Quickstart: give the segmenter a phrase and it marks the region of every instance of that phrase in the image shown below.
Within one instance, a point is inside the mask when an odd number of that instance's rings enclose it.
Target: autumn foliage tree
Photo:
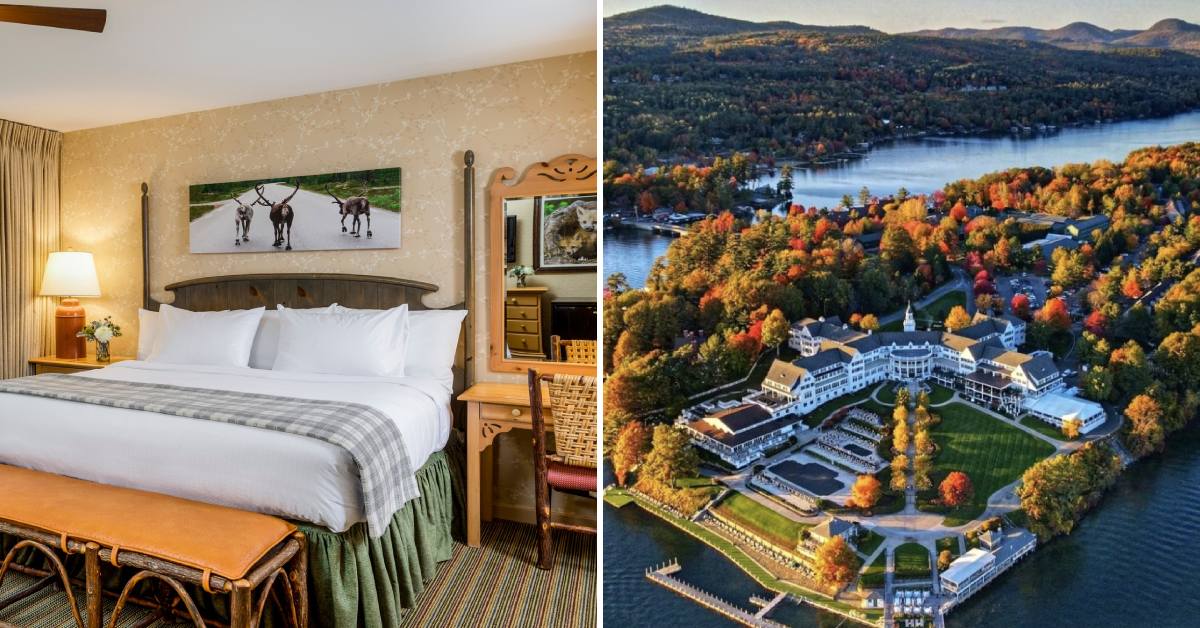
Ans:
[[[788,339],[790,328],[789,322],[780,309],[774,309],[770,313],[763,321],[761,335],[763,344],[775,350]]]
[[[880,324],[878,318],[873,314],[866,314],[861,317],[859,324],[860,328],[865,331],[878,331]]]
[[[640,421],[635,420],[628,423],[620,430],[610,455],[615,475],[620,486],[626,486],[628,473],[641,463],[646,449],[649,432]]]
[[[946,328],[951,331],[964,328],[971,324],[971,317],[963,306],[956,305],[950,311],[944,322]]]
[[[1027,295],[1023,293],[1017,293],[1011,298],[1010,307],[1013,315],[1025,320],[1029,320],[1030,314],[1030,301]]]
[[[1067,305],[1065,300],[1061,298],[1048,299],[1044,306],[1040,309],[1034,319],[1044,324],[1049,327],[1052,331],[1060,332],[1069,330],[1071,323],[1070,317]]]
[[[1140,394],[1133,398],[1125,410],[1125,415],[1129,420],[1128,430],[1125,440],[1131,454],[1137,457],[1141,457],[1153,452],[1161,450],[1165,440],[1165,432],[1162,424],[1163,418],[1163,409],[1157,400],[1148,395]]]
[[[939,484],[939,492],[944,504],[951,507],[957,507],[967,503],[973,498],[974,492],[973,485],[968,475],[959,471],[953,471]]]
[[[866,474],[859,474],[851,490],[851,495],[849,500],[847,506],[858,508],[865,511],[871,509],[878,501],[882,494],[882,486],[878,479],[872,475]]]
[[[860,561],[855,553],[841,536],[834,536],[816,549],[814,565],[818,581],[825,586],[832,588],[840,588],[848,583],[856,576]]]

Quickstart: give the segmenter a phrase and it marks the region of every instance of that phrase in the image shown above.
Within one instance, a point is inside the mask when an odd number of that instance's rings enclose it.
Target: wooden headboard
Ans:
[[[277,303],[293,309],[322,307],[335,303],[355,309],[385,309],[407,304],[410,310],[430,310],[423,302],[424,295],[438,291],[437,285],[418,281],[387,277],[343,274],[274,273],[210,277],[187,280],[168,285],[164,288],[176,296],[171,305],[193,311],[214,311],[263,307],[275,310]],[[460,337],[455,359],[455,394],[466,387],[467,337],[464,332]],[[464,309],[464,305],[460,304],[446,309]],[[153,310],[160,304],[154,301]]]
[[[358,309],[385,309],[407,304],[410,310],[430,309],[423,302],[424,295],[440,290],[436,285],[415,280],[377,276],[325,273],[270,273],[195,278],[166,285],[165,289],[175,295],[173,306],[195,311],[213,311],[262,307],[273,310],[278,303],[291,308],[323,307],[335,303]],[[474,318],[471,307],[474,297],[473,238],[474,216],[474,154],[469,150],[464,152],[464,279],[465,293],[463,302],[446,309],[467,309],[455,356],[454,375],[455,396],[469,386],[473,378]],[[148,185],[142,183],[144,308],[157,311],[160,304],[150,296],[149,257],[149,212]]]

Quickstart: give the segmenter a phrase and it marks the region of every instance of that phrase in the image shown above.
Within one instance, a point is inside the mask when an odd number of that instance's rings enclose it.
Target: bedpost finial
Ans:
[[[467,149],[464,154],[464,162],[466,166],[473,166],[475,158],[473,150]]]
[[[144,195],[148,192],[148,186],[146,182],[141,183],[141,190]]]

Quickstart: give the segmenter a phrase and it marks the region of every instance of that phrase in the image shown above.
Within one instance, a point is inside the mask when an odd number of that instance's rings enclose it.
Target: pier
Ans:
[[[657,567],[646,569],[646,578],[723,616],[740,624],[754,628],[787,628],[782,624],[765,618],[766,614],[773,609],[786,597],[786,593],[780,593],[770,601],[756,614],[737,606],[674,577],[682,569],[677,560],[672,560]]]

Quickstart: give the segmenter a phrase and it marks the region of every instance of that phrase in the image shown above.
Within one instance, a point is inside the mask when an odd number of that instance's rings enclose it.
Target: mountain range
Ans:
[[[1106,29],[1087,22],[1075,22],[1057,29],[1040,29],[1020,26],[989,29],[969,29],[949,28],[911,32],[907,35],[963,39],[1013,40],[1043,43],[1075,49],[1159,48],[1200,53],[1200,26],[1180,19],[1164,19],[1145,30]]]
[[[996,40],[1043,43],[1071,49],[1100,50],[1127,48],[1156,48],[1200,53],[1200,26],[1180,19],[1165,19],[1144,30],[1120,29],[1109,30],[1087,22],[1075,22],[1059,28],[1047,29],[1019,26],[988,29],[954,28],[914,31],[903,35],[952,39]],[[683,38],[697,38],[760,32],[787,32],[831,34],[884,34],[877,30],[862,25],[832,26],[808,25],[787,21],[755,22],[713,15],[690,9],[668,5],[660,5],[609,16],[604,20],[605,38],[632,45],[637,40],[662,42]]]

